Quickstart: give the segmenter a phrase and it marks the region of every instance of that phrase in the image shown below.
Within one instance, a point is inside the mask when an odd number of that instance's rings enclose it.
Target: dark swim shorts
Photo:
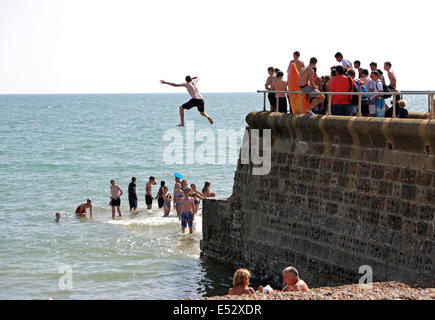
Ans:
[[[121,200],[119,197],[118,199],[114,200],[116,199],[112,199],[111,204],[112,207],[120,206],[121,204]]]
[[[189,110],[194,107],[197,107],[199,112],[204,112],[204,106],[205,104],[203,99],[191,99],[186,103],[182,105],[182,108],[188,110]]]
[[[146,194],[145,197],[146,206],[147,205],[152,205],[152,197],[150,195]]]
[[[162,197],[159,197],[158,200],[158,204],[159,208],[162,208],[165,201],[164,200]]]
[[[133,196],[129,196],[129,201],[130,209],[137,209],[137,199]]]

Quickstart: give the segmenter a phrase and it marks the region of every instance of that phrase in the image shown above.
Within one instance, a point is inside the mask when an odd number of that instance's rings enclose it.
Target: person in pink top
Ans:
[[[180,113],[180,118],[181,122],[177,126],[184,127],[184,109],[189,110],[194,107],[196,107],[202,116],[206,117],[211,124],[213,124],[213,120],[205,112],[204,104],[205,105],[203,98],[199,92],[196,84],[199,79],[198,77],[194,77],[186,76],[186,83],[181,84],[177,84],[161,80],[161,84],[166,84],[175,87],[185,87],[192,98],[186,103],[179,107]]]

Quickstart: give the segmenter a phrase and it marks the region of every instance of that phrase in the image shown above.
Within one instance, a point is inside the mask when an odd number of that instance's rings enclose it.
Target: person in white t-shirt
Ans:
[[[373,97],[375,96],[373,95],[369,95],[368,105],[369,111],[369,117],[374,117],[376,113],[376,101]],[[367,85],[366,85],[369,92],[375,92],[375,81],[370,78],[368,79],[370,79],[367,83]]]
[[[375,106],[375,116],[378,117],[385,117],[385,101],[382,95],[372,95],[369,99],[373,100],[372,101],[372,105],[374,102]],[[372,92],[383,92],[383,84],[377,71],[372,71],[370,77],[373,83],[373,87],[374,91]],[[370,104],[369,102],[369,106],[370,108]],[[371,115],[371,110],[370,113]]]
[[[184,109],[189,110],[194,107],[196,107],[202,116],[206,117],[211,124],[213,124],[213,120],[205,112],[204,104],[205,105],[204,101],[198,89],[196,84],[199,79],[198,77],[194,77],[186,76],[186,83],[181,84],[177,84],[161,80],[161,84],[166,84],[175,87],[185,87],[192,98],[186,103],[179,107],[180,113],[180,118],[181,122],[176,126],[183,127],[184,125]]]
[[[353,69],[352,63],[348,60],[343,58],[343,56],[341,52],[337,52],[335,55],[335,57],[337,61],[342,63],[342,66],[346,68],[350,68]]]
[[[375,72],[374,71],[378,72],[377,63],[375,62],[371,62],[370,65],[371,72]],[[385,84],[385,80],[383,74],[379,74],[378,76],[380,81],[384,82]]]

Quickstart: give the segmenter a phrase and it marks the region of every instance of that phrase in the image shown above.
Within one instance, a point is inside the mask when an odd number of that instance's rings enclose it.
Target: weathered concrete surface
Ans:
[[[205,200],[203,210],[203,239],[201,243],[202,254],[217,261],[247,268],[255,275],[276,286],[281,286],[281,270],[288,265],[296,266],[310,286],[338,285],[357,282],[362,275],[358,273],[360,265],[370,265],[373,269],[374,281],[402,281],[435,277],[434,240],[435,187],[435,121],[418,119],[393,119],[295,115],[263,112],[257,112],[247,115],[248,129],[272,129],[272,171],[266,176],[252,176],[252,165],[238,164],[232,196],[227,200]]]

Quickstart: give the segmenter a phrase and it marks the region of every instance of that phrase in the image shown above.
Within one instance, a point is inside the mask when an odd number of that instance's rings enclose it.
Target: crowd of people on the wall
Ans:
[[[330,74],[319,77],[317,73],[317,61],[315,57],[311,58],[307,67],[300,59],[300,53],[297,51],[293,53],[293,58],[290,62],[287,72],[288,76],[295,66],[299,79],[299,90],[308,97],[310,103],[305,113],[326,115],[329,97],[321,92],[377,92],[381,94],[362,94],[361,101],[361,115],[367,117],[393,117],[393,105],[392,92],[397,92],[397,79],[395,74],[392,70],[392,62],[384,62],[383,68],[386,74],[387,78],[376,62],[370,62],[370,69],[364,69],[359,59],[352,62],[344,58],[342,53],[338,52],[334,56],[339,65],[330,67]],[[269,90],[268,97],[270,105],[270,111],[275,112],[292,113],[292,106],[287,108],[290,99],[288,94],[274,91],[291,91],[288,82],[284,77],[284,72],[277,68],[268,67],[269,76],[264,87]],[[358,95],[331,94],[331,115],[358,116]],[[396,94],[396,118],[408,118],[407,104],[401,95]],[[386,99],[391,99],[391,107],[386,104]]]

